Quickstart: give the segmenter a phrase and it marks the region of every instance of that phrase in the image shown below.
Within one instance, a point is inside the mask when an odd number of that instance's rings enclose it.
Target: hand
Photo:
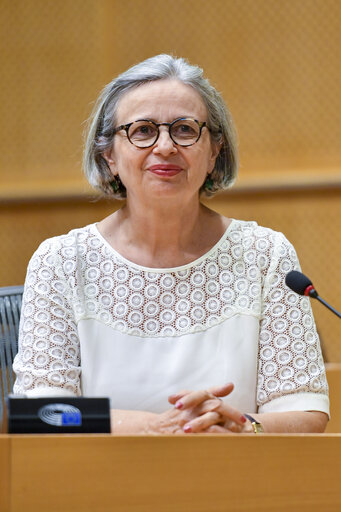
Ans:
[[[219,397],[224,397],[231,393],[234,387],[232,382],[223,386],[212,388],[206,391],[182,391],[169,397],[169,403],[177,405],[172,409],[168,410],[151,418],[146,426],[145,433],[162,434],[182,434],[186,433],[186,425],[191,424],[192,421],[200,417],[204,424],[201,428],[197,425],[198,431],[203,432],[211,432],[210,427],[221,420],[220,414],[214,411],[215,407],[219,406],[221,402]]]
[[[156,415],[149,421],[145,432],[157,434],[183,434],[188,432],[213,433],[223,433],[242,432],[246,419],[240,412],[225,404],[220,398],[229,395],[233,390],[233,384],[229,383],[221,386],[199,391],[182,391],[169,397],[169,402],[176,407],[161,414]]]
[[[234,387],[231,382],[223,386],[211,388],[209,390],[191,391],[183,391],[169,397],[168,401],[176,407],[173,410],[166,413],[171,413],[171,418],[177,425],[177,429],[176,433],[227,433],[246,432],[250,430],[246,427],[247,420],[241,412],[224,403],[220,398],[226,396],[231,393]]]

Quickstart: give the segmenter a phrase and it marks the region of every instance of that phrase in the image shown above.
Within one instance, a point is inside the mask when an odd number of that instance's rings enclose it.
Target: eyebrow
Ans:
[[[195,119],[198,117],[193,114],[184,114],[175,117],[170,121],[159,121],[155,118],[147,115],[146,116],[142,116],[129,122],[141,121],[145,120],[148,121],[152,121],[156,123],[161,122],[171,122],[177,119],[184,119],[186,118]]]

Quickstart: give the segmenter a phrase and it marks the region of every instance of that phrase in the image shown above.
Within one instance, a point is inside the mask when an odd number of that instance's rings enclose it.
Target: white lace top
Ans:
[[[191,263],[180,267],[164,269],[146,268],[128,261],[115,251],[101,235],[94,224],[43,242],[30,261],[25,286],[20,327],[19,351],[13,364],[17,376],[14,393],[25,393],[29,396],[66,394],[111,397],[111,408],[145,410],[160,412],[169,407],[167,396],[182,389],[201,389],[234,381],[235,389],[226,400],[241,411],[254,412],[309,410],[329,411],[328,390],[321,352],[309,300],[290,291],[284,283],[285,276],[291,269],[300,269],[295,250],[282,234],[259,226],[255,223],[233,220],[221,239],[208,253]]]

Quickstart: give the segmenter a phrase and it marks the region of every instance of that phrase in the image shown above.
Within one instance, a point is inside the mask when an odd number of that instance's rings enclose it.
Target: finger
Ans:
[[[168,398],[169,403],[170,403],[173,405],[184,396],[190,393],[192,391],[187,390],[183,390],[178,393],[170,395]]]
[[[243,428],[241,425],[237,424],[234,422],[229,422],[226,424],[225,422],[224,427],[225,428],[232,433],[241,433],[243,429]]]
[[[215,386],[208,389],[207,391],[213,395],[217,397],[222,397],[226,396],[232,392],[234,388],[234,384],[232,383],[228,383],[221,386]],[[173,405],[184,396],[192,392],[193,391],[187,390],[183,390],[175,394],[173,394],[168,397],[168,401]]]
[[[218,434],[230,434],[234,433],[232,432],[228,429],[220,425],[212,425],[204,431],[200,433],[206,433],[213,434],[217,433]]]
[[[211,426],[215,424],[221,419],[219,414],[215,412],[209,412],[189,422],[184,425],[183,429],[185,433],[197,433],[205,430]]]
[[[218,405],[214,410],[220,414],[224,421],[226,421],[231,420],[235,422],[239,425],[244,426],[247,420],[246,418],[241,412],[222,401],[220,401]]]
[[[195,409],[195,413],[199,416],[208,412],[216,411],[220,406],[221,404],[221,398],[217,398],[213,397],[215,398],[208,399],[203,402],[196,407]]]
[[[175,407],[182,410],[190,408],[194,408],[206,400],[210,400],[216,398],[206,390],[200,390],[198,391],[193,391],[184,396],[180,399],[175,402]]]
[[[227,421],[218,423],[220,424],[218,425],[222,427],[227,431],[233,433],[240,433],[242,432],[244,427],[238,424],[231,420],[227,420]]]
[[[230,382],[231,383],[227,383],[222,386],[217,386],[209,388],[208,391],[212,394],[217,397],[224,397],[228,395],[232,392],[234,388],[234,384]]]
[[[195,408],[195,413],[199,416],[205,414],[209,412],[219,412],[222,422],[223,426],[234,433],[241,432],[244,427],[245,427],[246,419],[240,412],[224,403],[220,398],[214,398],[216,399],[207,400]],[[228,414],[229,412],[231,415],[233,410],[236,418],[231,418]]]

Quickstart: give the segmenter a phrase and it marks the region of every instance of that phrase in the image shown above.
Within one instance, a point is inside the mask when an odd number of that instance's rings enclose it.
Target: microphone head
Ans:
[[[285,282],[288,287],[295,292],[301,295],[305,295],[306,290],[309,286],[313,287],[312,283],[309,278],[302,273],[298,271],[293,270],[286,275]]]

